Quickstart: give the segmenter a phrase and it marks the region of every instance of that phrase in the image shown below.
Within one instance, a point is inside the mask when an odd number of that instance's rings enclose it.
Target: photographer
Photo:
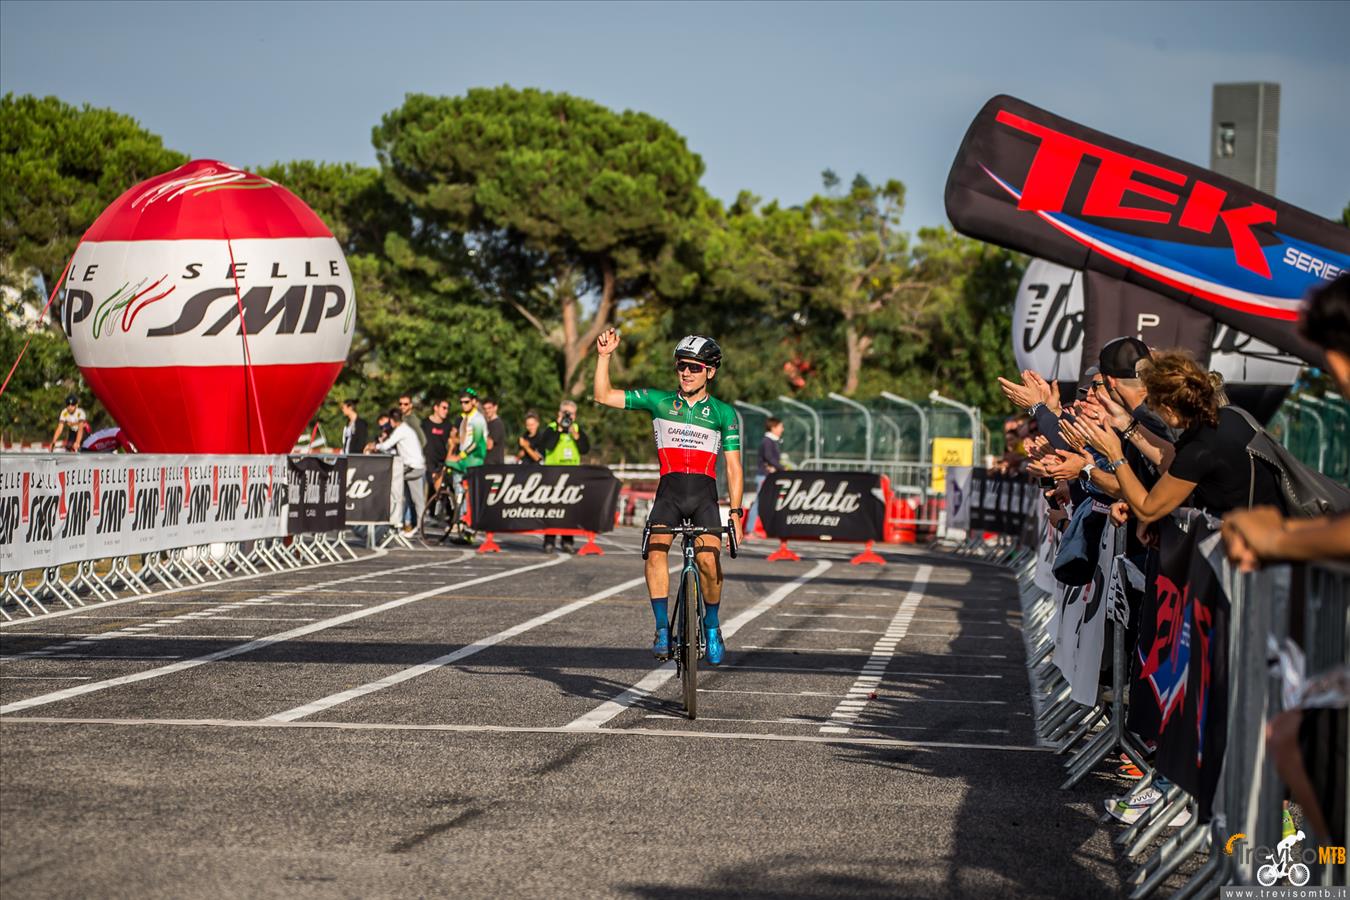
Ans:
[[[543,464],[548,466],[565,465],[576,466],[581,464],[581,457],[591,449],[589,439],[576,420],[577,408],[575,401],[562,400],[556,419],[541,430],[542,441],[537,444],[544,452]],[[564,534],[562,542],[562,550],[570,552],[574,546],[574,537]],[[552,534],[544,537],[544,551],[553,550],[555,538]]]

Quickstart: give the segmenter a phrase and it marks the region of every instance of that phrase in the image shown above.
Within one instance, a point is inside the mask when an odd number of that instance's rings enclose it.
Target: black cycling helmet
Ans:
[[[719,367],[722,362],[722,351],[720,346],[716,341],[709,337],[693,334],[685,337],[677,345],[674,352],[675,359],[686,359],[700,362],[710,367]]]
[[[79,399],[77,395],[72,394],[67,396],[66,401],[66,406],[77,405]]]

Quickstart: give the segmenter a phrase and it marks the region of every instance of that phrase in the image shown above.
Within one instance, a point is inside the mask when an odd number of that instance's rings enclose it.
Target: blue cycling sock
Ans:
[[[657,628],[668,628],[669,624],[667,604],[667,598],[664,597],[660,598],[653,598],[650,600]]]
[[[719,614],[720,604],[705,604],[704,624],[706,628],[715,628],[720,627]]]

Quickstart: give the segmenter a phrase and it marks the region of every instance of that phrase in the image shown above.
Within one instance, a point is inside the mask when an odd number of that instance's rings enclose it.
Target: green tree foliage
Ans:
[[[373,130],[379,167],[295,161],[257,168],[304,199],[326,222],[346,252],[358,295],[357,329],[347,364],[321,416],[326,429],[341,428],[336,400],[351,396],[371,418],[406,391],[422,403],[456,394],[464,385],[499,394],[511,435],[528,407],[551,419],[557,398],[589,391],[589,354],[599,330],[615,322],[626,336],[612,367],[616,385],[673,385],[671,350],[682,334],[703,333],[718,337],[727,356],[713,391],[726,398],[764,402],[786,393],[817,399],[834,390],[866,397],[887,390],[920,397],[933,388],[970,403],[1002,405],[991,375],[1014,369],[1009,333],[1021,257],[939,229],[923,230],[913,239],[901,229],[904,185],[857,176],[846,188],[827,170],[822,191],[797,207],[762,201],[746,192],[727,206],[701,189],[702,162],[671,127],[641,112],[617,112],[569,95],[500,87],[448,98],[412,95]],[[183,160],[127,118],[105,110],[75,109],[56,100],[6,96],[0,106],[0,276],[10,279],[0,361],[6,368],[28,337],[15,310],[37,303],[37,276],[54,279],[83,230],[122,190]],[[0,400],[0,427],[28,438],[49,437],[57,406],[80,383],[63,335],[40,329],[11,389]],[[645,417],[581,410],[601,459],[649,460],[651,439]]]
[[[143,129],[134,119],[110,110],[71,106],[53,97],[40,98],[7,94],[0,98],[0,381],[28,341],[29,347],[0,401],[0,429],[11,439],[49,439],[66,394],[76,393],[97,426],[108,420],[84,386],[68,344],[50,314],[43,323],[34,323],[34,314],[43,309],[54,281],[59,277],[81,236],[105,207],[135,183],[184,163],[187,157],[165,148],[159,137]]]
[[[5,276],[32,301],[38,288],[29,275],[36,272],[48,289],[61,272],[79,240],[100,212],[133,184],[184,163],[188,157],[163,147],[161,138],[143,129],[134,119],[110,110],[70,106],[53,97],[40,98],[7,94],[0,98],[0,258]]]
[[[420,275],[438,292],[453,288],[456,276],[468,270],[491,299],[510,305],[562,353],[562,379],[575,396],[585,392],[588,381],[579,366],[621,302],[640,297],[658,280],[668,287],[681,281],[676,250],[685,225],[697,208],[702,162],[670,126],[648,115],[629,111],[617,113],[591,101],[560,94],[504,87],[472,90],[462,97],[410,96],[375,129],[374,142],[392,194],[408,206],[416,227],[399,246],[389,246],[395,264]],[[596,309],[587,317],[582,303],[589,294],[596,298]]]

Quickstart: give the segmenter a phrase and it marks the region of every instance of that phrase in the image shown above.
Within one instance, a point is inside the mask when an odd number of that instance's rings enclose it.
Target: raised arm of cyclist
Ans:
[[[645,411],[651,415],[661,474],[647,523],[677,527],[687,520],[698,527],[721,528],[716,477],[717,454],[724,454],[728,478],[731,522],[741,536],[743,475],[741,466],[739,420],[733,408],[710,395],[709,389],[722,362],[722,350],[715,340],[701,335],[688,335],[675,347],[674,360],[678,384],[675,392],[652,389],[623,390],[614,388],[609,378],[609,359],[619,345],[619,334],[611,328],[598,337],[594,400],[609,407]],[[696,556],[705,602],[705,626],[708,637],[707,658],[710,664],[719,665],[725,652],[720,629],[720,597],[723,577],[720,562],[721,538],[717,535],[698,536]],[[668,552],[673,539],[672,535],[651,535],[645,573],[656,625],[653,653],[660,659],[670,654],[667,604],[669,585]]]

